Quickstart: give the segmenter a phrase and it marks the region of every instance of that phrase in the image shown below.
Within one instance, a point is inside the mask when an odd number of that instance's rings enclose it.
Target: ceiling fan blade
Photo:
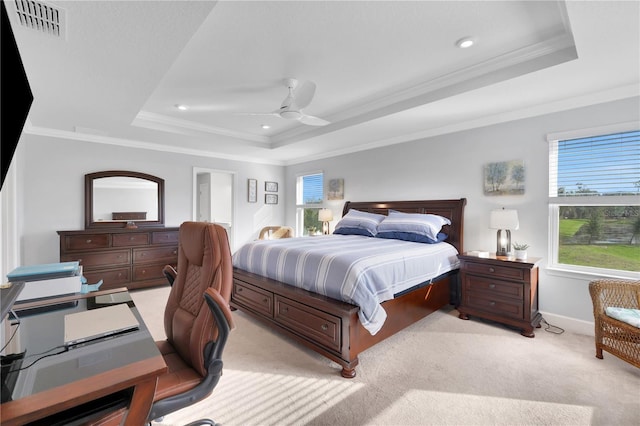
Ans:
[[[301,85],[295,89],[294,94],[294,101],[296,106],[300,109],[304,108],[309,105],[313,98],[315,93],[316,87],[315,83],[310,81],[306,81]]]
[[[306,115],[303,114],[298,120],[299,121],[304,124],[314,126],[324,126],[330,124],[330,122],[325,120],[318,117]]]
[[[279,111],[274,111],[272,112],[265,113],[257,112],[237,112],[233,114],[240,115],[246,115],[265,116],[280,116]]]

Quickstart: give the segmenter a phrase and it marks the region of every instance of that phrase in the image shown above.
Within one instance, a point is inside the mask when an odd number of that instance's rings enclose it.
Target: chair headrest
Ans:
[[[183,251],[189,263],[194,264],[202,267],[205,247],[205,236],[207,232],[207,223],[201,222],[184,222],[180,227],[180,243]]]

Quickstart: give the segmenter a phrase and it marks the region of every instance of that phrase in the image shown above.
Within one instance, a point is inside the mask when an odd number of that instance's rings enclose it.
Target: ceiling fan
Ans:
[[[304,124],[314,126],[323,126],[331,123],[323,119],[305,114],[302,109],[309,105],[315,95],[316,84],[310,81],[306,81],[300,84],[298,80],[293,78],[288,78],[283,81],[289,92],[287,96],[283,101],[279,109],[268,113],[246,113],[250,115],[269,115],[278,116],[284,119],[292,120],[296,120]]]

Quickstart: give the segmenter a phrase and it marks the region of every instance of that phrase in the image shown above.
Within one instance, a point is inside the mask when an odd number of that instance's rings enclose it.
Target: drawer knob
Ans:
[[[497,286],[495,284],[491,283],[490,285],[489,283],[489,288],[493,289]]]
[[[283,307],[282,310],[282,312],[287,313],[288,311],[288,307]]]
[[[238,287],[237,290],[237,292],[242,292],[243,288],[242,290],[242,287]]]
[[[88,244],[89,244],[93,241],[91,239],[87,239],[86,242]]]
[[[324,331],[328,330],[328,326],[327,324],[323,324],[321,327],[323,331]]]
[[[132,241],[134,241],[135,238],[132,236],[130,236],[129,240]]]
[[[494,301],[492,301],[488,304],[491,306],[495,306],[496,302]]]
[[[173,253],[175,255],[177,255],[177,250],[174,250]]]
[[[489,272],[493,273],[495,272],[495,268],[491,267],[489,267]]]
[[[146,270],[142,270],[141,272],[142,274],[146,274]]]
[[[263,300],[263,303],[266,303],[264,304],[268,303],[268,298],[265,297]]]

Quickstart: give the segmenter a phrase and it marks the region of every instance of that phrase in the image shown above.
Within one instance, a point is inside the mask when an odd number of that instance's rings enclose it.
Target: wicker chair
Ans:
[[[290,238],[294,237],[294,232],[293,228],[285,226],[268,226],[261,229],[259,233],[258,239],[262,240],[267,239],[271,239]]]
[[[602,360],[604,350],[635,366],[640,368],[640,329],[629,324],[607,316],[604,310],[608,307],[617,307],[631,309],[640,309],[640,281],[622,280],[596,280],[589,283],[589,289],[593,304],[595,327],[595,337],[596,357]]]

